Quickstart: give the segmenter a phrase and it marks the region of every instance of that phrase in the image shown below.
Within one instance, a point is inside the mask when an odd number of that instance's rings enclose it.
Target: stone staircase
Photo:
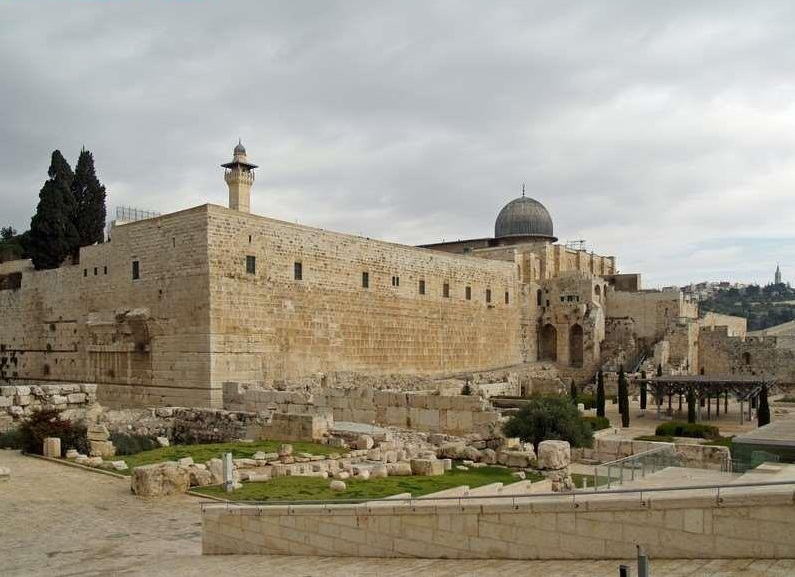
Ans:
[[[426,501],[436,499],[462,497],[480,497],[503,496],[507,495],[514,496],[526,495],[536,493],[540,493],[551,492],[551,482],[545,479],[541,481],[533,482],[529,480],[524,480],[511,483],[506,485],[500,482],[493,483],[474,488],[464,485],[447,489],[419,497],[418,500]]]

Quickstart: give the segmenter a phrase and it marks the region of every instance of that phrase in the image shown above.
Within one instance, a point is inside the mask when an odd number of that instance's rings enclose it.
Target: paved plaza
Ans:
[[[137,498],[130,493],[127,480],[28,457],[4,449],[0,454],[0,466],[11,468],[12,478],[0,486],[0,573],[5,576],[42,575],[74,576],[138,575],[145,576],[226,574],[238,577],[271,574],[283,576],[324,577],[363,575],[425,575],[443,577],[498,575],[502,577],[536,575],[548,577],[593,577],[618,575],[618,561],[454,561],[446,560],[225,556],[201,556],[199,499],[187,496],[148,500]],[[651,574],[655,577],[771,577],[795,575],[795,560],[688,561],[653,561]]]

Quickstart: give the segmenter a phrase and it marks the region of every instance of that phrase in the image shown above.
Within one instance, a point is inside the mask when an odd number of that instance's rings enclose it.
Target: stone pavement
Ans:
[[[137,498],[130,493],[128,481],[20,455],[16,452],[0,450],[0,467],[10,467],[12,475],[9,481],[0,483],[0,574],[7,576],[45,575],[50,576],[167,576],[222,574],[238,577],[269,575],[312,577],[346,577],[369,574],[403,576],[426,575],[436,577],[480,576],[612,577],[618,574],[618,563],[613,561],[451,561],[447,560],[224,556],[201,556],[199,499],[187,496],[148,500]],[[795,560],[683,561],[651,561],[653,577],[782,577],[795,575]]]

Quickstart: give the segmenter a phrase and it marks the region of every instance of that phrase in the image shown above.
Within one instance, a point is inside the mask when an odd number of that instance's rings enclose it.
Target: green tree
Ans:
[[[622,427],[627,428],[629,425],[629,407],[628,384],[622,365],[619,372],[618,381],[619,410],[621,415]]]
[[[588,447],[592,445],[593,434],[592,427],[580,418],[576,407],[564,396],[549,397],[545,396],[534,396],[529,398],[528,403],[517,413],[509,418],[503,428],[505,435],[509,437],[518,437],[525,442],[531,442],[537,450],[540,441],[549,440],[565,440],[575,447]]]
[[[647,376],[645,371],[641,372],[640,397],[640,410],[646,410],[647,406],[647,384],[646,380]]]
[[[759,399],[759,406],[757,412],[758,427],[761,427],[770,423],[771,419],[767,388],[763,386]]]
[[[90,151],[83,149],[80,153],[71,185],[71,189],[75,202],[74,222],[80,238],[78,246],[86,246],[103,242],[106,216],[106,189],[99,181],[96,175],[93,156]]]
[[[597,373],[596,402],[596,409],[597,417],[605,417],[605,394],[604,377],[603,373],[600,369]]]
[[[696,400],[694,391],[691,387],[687,392],[687,396],[688,422],[691,423],[696,423]]]
[[[572,380],[570,384],[570,396],[572,400],[575,404],[576,406],[578,392],[577,387],[574,381]]]
[[[7,241],[11,239],[17,235],[17,231],[11,226],[9,226],[0,228],[0,237],[3,241]]]
[[[73,175],[70,167],[60,152],[56,149],[52,154],[51,163],[48,172],[49,177],[42,187],[36,212],[32,218],[29,239],[29,252],[36,270],[57,268],[79,243],[79,236],[73,223],[74,203],[70,188]]]

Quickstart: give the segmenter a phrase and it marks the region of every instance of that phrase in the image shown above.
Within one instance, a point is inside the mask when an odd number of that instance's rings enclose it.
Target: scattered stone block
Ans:
[[[102,457],[96,456],[98,457],[89,457],[85,463],[87,466],[92,467],[99,467],[104,461]]]
[[[79,455],[78,451],[74,449],[70,449],[66,451],[66,456],[65,454],[66,459],[71,460],[72,460],[76,459]]]
[[[465,446],[462,452],[463,459],[469,460],[473,462],[478,462],[481,456],[479,450],[471,446]]]
[[[106,441],[89,440],[90,450],[90,455],[93,457],[111,457],[115,456],[115,447],[111,441],[104,440]]]
[[[213,475],[208,469],[200,469],[192,466],[189,470],[189,482],[190,486],[208,486],[213,484]]]
[[[341,480],[332,480],[329,485],[329,489],[334,492],[345,492],[347,489],[346,483]]]
[[[114,469],[118,471],[124,471],[128,469],[129,468],[126,462],[122,460],[118,460],[116,461],[112,461],[111,464]]]
[[[367,451],[367,459],[373,461],[380,461],[382,456],[382,452],[380,448],[373,448]]]
[[[179,465],[184,466],[189,466],[194,465],[194,461],[192,457],[188,456],[188,457],[181,458],[177,461]]]
[[[438,476],[444,474],[444,464],[441,460],[421,459],[412,459],[410,462],[410,467],[413,474],[419,476]]]
[[[457,465],[455,468],[456,470],[461,471],[469,471],[469,467],[462,465]]]
[[[377,464],[372,467],[370,474],[370,478],[384,478],[388,476],[387,466],[383,464]]]
[[[538,468],[543,469],[555,470],[567,468],[571,461],[571,452],[570,445],[567,441],[555,440],[548,440],[540,442],[538,452]]]
[[[78,454],[73,461],[77,464],[84,465],[86,465],[89,459],[90,458],[86,455],[82,454]]]
[[[444,458],[446,459],[440,459],[443,465],[443,470],[448,471],[452,470],[452,460],[450,459]]]
[[[156,440],[160,446],[161,447],[166,447],[170,446],[170,443],[168,438],[164,437],[156,437]]]
[[[0,467],[0,482],[8,481],[10,479],[11,473],[10,469],[6,467]]]
[[[525,472],[521,471],[517,472],[512,473],[512,476],[521,480],[525,480],[526,479],[526,475]]]
[[[392,463],[387,464],[387,470],[389,476],[410,476],[413,474],[412,469],[411,462],[403,460]]]
[[[493,465],[497,463],[497,454],[494,450],[489,448],[485,448],[480,451],[480,457],[479,461],[485,464]]]
[[[271,471],[250,471],[248,474],[248,482],[265,482],[271,480],[272,476]]]
[[[206,463],[208,469],[212,476],[212,484],[221,484],[224,482],[223,469],[223,461],[219,458],[214,458]]]
[[[139,496],[150,497],[156,497],[174,494],[184,493],[190,488],[190,474],[187,468],[181,467],[170,461],[169,463],[157,464],[143,466],[133,469],[131,477],[131,488],[133,493]]]
[[[108,429],[103,425],[99,425],[95,424],[88,427],[87,435],[89,441],[107,441],[110,437]]]
[[[61,439],[56,437],[49,437],[44,439],[43,444],[43,456],[51,458],[61,458]]]
[[[290,444],[280,444],[278,451],[278,457],[280,458],[292,456],[293,452],[293,446]]]

